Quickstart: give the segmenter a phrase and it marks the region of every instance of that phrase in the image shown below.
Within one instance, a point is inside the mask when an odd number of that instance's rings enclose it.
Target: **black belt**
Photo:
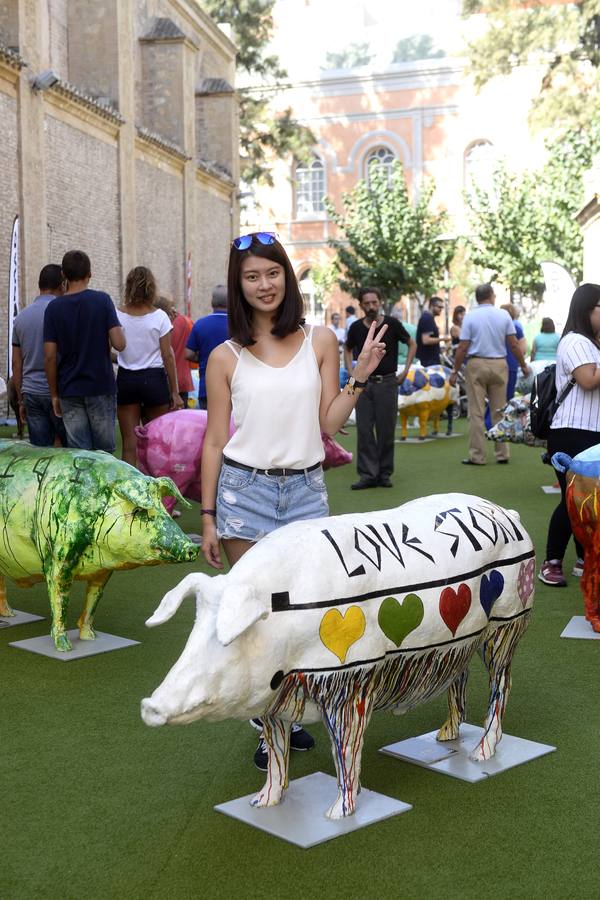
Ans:
[[[223,462],[227,465],[247,471],[255,472],[261,474],[272,476],[286,476],[306,473],[314,470],[322,466],[320,461],[308,467],[300,469],[284,468],[276,468],[262,469],[251,466],[223,457]]]
[[[385,375],[372,375],[368,377],[368,381],[374,383],[380,383],[387,379],[392,378],[396,378],[396,373],[392,372]]]

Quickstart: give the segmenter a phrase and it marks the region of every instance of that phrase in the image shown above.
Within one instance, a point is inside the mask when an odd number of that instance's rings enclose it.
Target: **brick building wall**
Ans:
[[[173,295],[181,309],[182,291],[182,274],[184,268],[183,199],[182,177],[157,168],[139,159],[136,164],[138,240],[137,263],[151,268],[156,278],[159,289]]]
[[[225,139],[214,145],[224,149],[224,159],[202,160],[196,147],[195,102],[202,80],[206,56],[212,77],[234,84],[235,47],[194,0],[47,0],[0,0],[0,255],[7,260],[12,220],[18,211],[21,221],[21,300],[29,302],[35,295],[39,270],[46,262],[59,261],[65,250],[77,246],[90,254],[94,286],[108,291],[118,303],[128,268],[144,262],[154,270],[160,285],[173,294],[184,309],[187,255],[193,254],[193,316],[208,311],[206,287],[225,280],[228,248],[233,232],[238,233],[237,175],[238,135],[231,125],[236,102],[231,89],[224,103],[230,112],[223,124]],[[33,85],[32,78],[51,69],[55,82]],[[0,262],[0,292],[6,297],[7,266]],[[6,331],[6,313],[0,302],[0,335]],[[213,118],[212,127],[218,132],[221,124]]]
[[[49,44],[49,67],[66,80],[71,80],[69,74],[69,49],[68,26],[68,12],[69,0],[52,0],[50,7],[51,13],[48,19],[47,39]]]
[[[194,274],[194,293],[197,303],[205,314],[210,311],[210,300],[213,287],[217,284],[226,284],[230,241],[223,241],[222,235],[230,231],[231,225],[230,203],[206,191],[202,191],[198,196],[197,213],[199,221],[207,220],[213,222],[213,228],[208,231],[193,254]]]
[[[19,210],[17,155],[18,140],[16,99],[12,98],[0,93],[0,133],[3,137],[0,141],[0,171],[3,175],[0,179],[0,375],[4,377],[7,370],[7,309],[9,281],[9,258],[12,228],[15,217]],[[0,407],[0,414],[5,411]]]
[[[121,281],[120,262],[117,149],[48,115],[45,128],[46,152],[49,170],[59,172],[64,167],[66,150],[70,166],[68,183],[56,178],[47,181],[47,217],[50,261],[59,263],[64,253],[69,249],[82,248],[90,256],[92,267],[92,288],[107,291],[118,302]]]

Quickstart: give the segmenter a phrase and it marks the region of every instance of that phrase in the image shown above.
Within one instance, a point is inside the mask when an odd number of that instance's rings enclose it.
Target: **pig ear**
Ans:
[[[261,600],[252,586],[246,585],[232,585],[224,590],[218,609],[216,625],[217,638],[225,647],[242,634],[257,621],[262,618],[266,618],[269,612],[269,606],[265,601]]]
[[[155,612],[145,623],[147,627],[154,627],[168,621],[175,613],[185,598],[191,596],[197,597],[198,593],[209,588],[210,588],[211,578],[203,573],[192,573],[187,576],[174,588],[165,595]]]
[[[154,505],[154,501],[149,490],[149,482],[153,480],[141,475],[137,472],[129,479],[122,479],[116,482],[113,487],[116,494],[122,498],[129,501],[133,506],[145,509],[151,509]]]
[[[184,507],[191,508],[192,504],[184,498],[175,484],[171,479],[165,476],[161,476],[155,480],[159,483],[160,497],[168,496],[175,497]]]

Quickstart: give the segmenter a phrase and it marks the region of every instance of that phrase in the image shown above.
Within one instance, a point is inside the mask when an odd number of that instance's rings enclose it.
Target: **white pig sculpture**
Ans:
[[[473,760],[486,760],[495,753],[510,685],[510,669],[514,650],[530,619],[536,559],[531,542],[516,513],[474,496],[452,493],[424,497],[394,509],[298,522],[271,533],[255,545],[226,575],[190,574],[166,594],[147,626],[166,623],[187,596],[196,597],[196,621],[182,654],[160,686],[141,705],[142,718],[149,726],[262,716],[268,751],[268,776],[264,789],[251,801],[258,807],[278,804],[287,785],[290,723],[322,719],[330,735],[340,794],[326,815],[335,819],[355,812],[364,733],[373,709],[392,709],[400,714],[448,689],[449,716],[438,733],[439,741],[456,739],[465,714],[465,692],[469,660],[478,650],[489,672],[490,695],[483,737],[471,755]]]

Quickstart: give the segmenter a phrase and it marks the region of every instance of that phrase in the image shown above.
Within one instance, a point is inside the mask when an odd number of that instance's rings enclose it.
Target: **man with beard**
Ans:
[[[352,372],[352,359],[361,351],[371,324],[377,322],[377,331],[385,324],[387,328],[381,338],[386,346],[386,353],[376,369],[364,384],[355,383],[355,388],[363,389],[356,408],[357,444],[357,468],[359,480],[351,485],[352,491],[375,487],[392,487],[391,477],[394,463],[394,441],[398,399],[398,385],[404,381],[416,352],[416,344],[404,327],[396,318],[383,315],[381,311],[381,296],[377,288],[360,288],[358,298],[364,317],[354,322],[349,328],[344,349],[345,363],[348,372]],[[399,342],[406,344],[408,348],[404,371],[396,375]]]

